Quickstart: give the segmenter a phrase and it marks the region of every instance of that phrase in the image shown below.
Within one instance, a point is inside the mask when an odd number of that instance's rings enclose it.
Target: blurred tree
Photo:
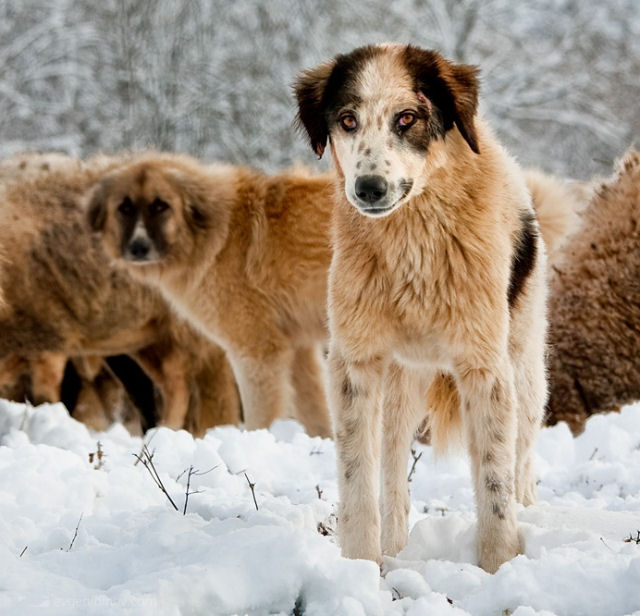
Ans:
[[[481,65],[483,80],[483,109],[504,142],[526,164],[536,164],[557,173],[583,177],[608,172],[611,163],[640,132],[640,11],[636,0],[611,0],[600,4],[566,0],[405,0],[356,2],[352,0],[274,0],[270,2],[210,0],[155,1],[105,0],[99,3],[88,0],[0,0],[0,155],[26,149],[54,149],[76,154],[155,147],[274,170],[298,160],[313,161],[303,139],[291,128],[295,112],[290,86],[299,70],[362,44],[392,40],[436,48],[452,59]]]

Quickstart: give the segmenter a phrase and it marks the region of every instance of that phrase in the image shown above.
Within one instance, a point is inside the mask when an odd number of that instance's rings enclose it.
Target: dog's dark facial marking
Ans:
[[[406,128],[399,128],[396,122],[394,130],[400,139],[408,144],[415,149],[423,153],[427,152],[432,141],[438,138],[444,138],[446,131],[445,132],[441,111],[434,105],[429,105],[421,104],[417,106],[417,119],[413,124]]]
[[[134,202],[129,196],[125,196],[117,207],[119,221],[121,232],[121,254],[125,259],[141,263],[159,259],[165,256],[169,247],[165,236],[164,229],[165,222],[171,214],[171,206],[158,196],[149,202],[142,200]]]
[[[537,253],[538,232],[536,228],[534,214],[526,212],[522,215],[520,232],[512,259],[510,281],[508,291],[508,299],[509,307],[513,308],[523,288],[526,281],[534,267]]]
[[[478,68],[469,65],[455,64],[444,59],[438,52],[425,50],[409,45],[404,51],[404,61],[409,73],[414,79],[414,87],[420,98],[420,93],[438,109],[441,116],[441,128],[446,134],[455,124],[463,137],[475,153],[480,153],[474,123],[478,101]]]
[[[347,55],[339,55],[332,61],[310,70],[303,72],[294,85],[298,106],[297,125],[305,129],[312,147],[318,156],[322,157],[329,134],[331,125],[337,121],[339,112],[344,109],[355,108],[361,101],[355,91],[356,79],[363,66],[372,58],[380,53],[380,49],[374,46],[360,47]]]

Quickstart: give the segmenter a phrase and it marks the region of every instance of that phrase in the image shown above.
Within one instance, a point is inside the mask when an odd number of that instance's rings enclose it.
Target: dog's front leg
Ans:
[[[501,564],[514,557],[519,551],[515,506],[516,408],[512,370],[506,359],[498,369],[479,368],[474,366],[461,365],[457,376],[462,402],[463,416],[471,460],[477,504],[478,529],[477,544],[479,565],[488,572],[494,573]]]
[[[407,463],[409,451],[417,428],[425,415],[425,381],[430,381],[410,369],[392,362],[387,372],[384,385],[383,405],[382,468],[382,550],[385,555],[394,556],[406,546],[408,538],[408,517],[410,505],[410,498],[407,479]]]
[[[340,503],[338,519],[339,537],[343,555],[350,558],[363,558],[381,563],[380,532],[380,517],[378,499],[379,487],[381,427],[381,385],[384,369],[384,363],[378,359],[363,362],[347,361],[337,349],[332,348],[329,357],[329,381],[330,405],[333,418],[336,444]]]

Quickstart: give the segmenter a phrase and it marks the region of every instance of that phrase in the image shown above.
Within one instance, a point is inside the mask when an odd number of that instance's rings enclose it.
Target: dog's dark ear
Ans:
[[[474,152],[479,153],[478,140],[474,122],[478,104],[479,81],[478,76],[480,71],[474,65],[456,64],[445,59],[437,52],[408,46],[406,52],[406,62],[410,71],[414,76],[417,86],[441,111],[445,125],[445,130],[449,130],[455,124],[463,137]]]
[[[107,198],[110,192],[113,183],[108,178],[103,180],[95,187],[90,195],[87,210],[87,220],[91,230],[94,232],[102,232],[105,226],[107,214]]]
[[[298,78],[294,85],[295,93],[298,105],[297,125],[307,133],[312,148],[320,159],[324,152],[329,134],[325,117],[324,98],[326,87],[336,62],[332,60],[317,67],[303,72]]]
[[[477,110],[478,102],[479,81],[478,79],[479,71],[476,66],[469,65],[448,63],[450,70],[444,73],[443,78],[447,84],[452,95],[455,112],[455,123],[463,137],[475,153],[479,154],[479,146],[474,121]]]

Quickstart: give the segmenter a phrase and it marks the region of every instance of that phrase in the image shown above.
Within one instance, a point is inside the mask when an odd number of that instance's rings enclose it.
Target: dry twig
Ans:
[[[423,452],[421,452],[417,455],[416,456],[416,451],[413,447],[411,450],[411,454],[413,458],[413,463],[409,473],[407,481],[410,483],[415,472],[417,463],[420,459],[422,456]]]
[[[183,515],[187,515],[186,514],[188,503],[189,496],[193,494],[201,493],[203,490],[190,490],[191,478],[194,476],[200,476],[205,475],[213,471],[219,465],[216,465],[210,469],[206,471],[202,472],[196,469],[195,470],[192,464],[189,468],[184,470],[178,477],[176,481],[186,472],[187,474],[187,482],[186,486],[184,506],[183,511]]]
[[[254,504],[257,512],[259,509],[255,494],[255,484],[250,481],[246,472],[244,472],[244,475],[249,485],[253,498]]]
[[[66,552],[70,552],[74,544],[78,534],[79,526],[83,517],[83,514],[81,514],[76,527],[75,530],[74,535]]]
[[[163,492],[175,510],[179,512],[179,509],[167,491],[157,471],[153,462],[153,457],[154,453],[150,452],[146,444],[144,444],[140,454],[132,454],[136,457],[137,461],[142,463],[149,473],[157,487]]]

